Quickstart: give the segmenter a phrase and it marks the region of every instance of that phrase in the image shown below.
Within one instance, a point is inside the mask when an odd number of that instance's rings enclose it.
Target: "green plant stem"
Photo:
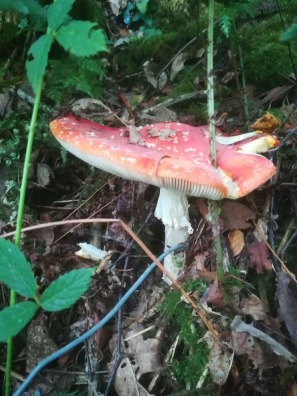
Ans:
[[[239,58],[241,72],[242,82],[242,88],[244,107],[244,111],[247,124],[247,127],[250,119],[249,114],[249,104],[247,90],[247,86],[246,82],[244,65],[242,52],[240,44],[238,38],[236,26],[233,20],[233,30]]]
[[[210,141],[210,155],[211,161],[214,167],[216,167],[216,138],[215,134],[214,113],[214,89],[213,50],[214,24],[214,0],[209,0],[208,19],[208,32],[207,55],[207,87],[208,109],[209,139]]]
[[[27,185],[29,169],[30,165],[32,149],[34,138],[37,117],[40,104],[41,95],[42,89],[42,79],[38,86],[36,93],[32,115],[30,125],[27,145],[21,185],[18,212],[16,228],[15,239],[15,243],[18,247],[20,246],[21,232],[25,201]],[[6,364],[5,392],[5,396],[9,396],[10,394],[11,373],[12,361],[13,340],[14,339],[10,338],[7,343]],[[15,305],[16,301],[16,294],[14,290],[11,290],[10,297],[10,306]]]
[[[210,157],[212,165],[215,167],[217,166],[216,143],[216,138],[214,118],[214,90],[213,55],[214,20],[214,14],[215,4],[214,0],[209,0],[208,17],[208,35],[207,58],[207,86],[208,108],[209,137],[210,143]],[[220,236],[220,227],[219,223],[220,203],[217,201],[209,201],[209,215],[212,226],[216,258],[217,276],[219,281],[223,284],[225,281],[223,266],[223,255]]]
[[[240,94],[242,90],[241,89],[240,83],[239,80],[238,69],[236,57],[236,49],[235,51],[236,44],[235,39],[233,33],[230,37],[230,41],[231,57],[232,59],[235,76],[236,85],[238,94]]]

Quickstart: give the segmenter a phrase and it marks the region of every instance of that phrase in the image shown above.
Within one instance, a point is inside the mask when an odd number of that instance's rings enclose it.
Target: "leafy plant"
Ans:
[[[7,286],[23,297],[30,300],[20,302],[12,306],[4,308],[0,313],[0,341],[6,341],[11,337],[15,336],[34,316],[39,308],[49,311],[57,311],[65,309],[69,307],[75,303],[87,289],[94,268],[74,270],[58,277],[50,286],[45,289],[43,293],[39,296],[36,282],[30,266],[25,257],[18,247],[13,244],[9,241],[4,239],[0,239],[0,280]]]
[[[36,93],[39,82],[44,74],[48,59],[48,54],[54,39],[67,51],[77,56],[87,57],[93,55],[99,51],[106,51],[105,38],[101,29],[96,28],[96,24],[86,21],[80,21],[72,20],[68,15],[75,0],[65,0],[63,1],[57,1],[50,5],[47,10],[48,26],[47,32],[40,37],[29,49],[29,58],[26,64],[27,72],[28,77],[34,91]]]
[[[253,5],[253,1],[245,1],[247,0],[239,1],[232,2],[234,1],[223,1],[223,5],[219,8],[218,19],[221,31],[223,32],[226,37],[229,37],[231,32],[232,26],[236,18],[248,15],[253,16],[254,12]]]
[[[88,96],[97,98],[101,97],[103,93],[102,78],[105,74],[105,71],[101,59],[95,59],[85,58],[81,59],[71,55],[65,57],[62,59],[50,60],[49,65],[48,82],[45,94],[49,99],[53,100],[56,105],[60,105],[62,101],[66,101],[70,99],[73,92],[80,92],[88,95]]]
[[[29,130],[25,161],[23,170],[22,185],[21,184],[15,239],[15,245],[20,246],[20,239],[24,209],[25,197],[35,130],[38,112],[40,105],[43,80],[47,66],[49,53],[53,43],[58,42],[64,50],[76,56],[85,57],[93,55],[101,51],[106,51],[107,48],[103,31],[97,27],[97,24],[87,21],[80,21],[72,19],[69,14],[73,5],[75,0],[57,0],[47,7],[43,7],[35,0],[17,0],[13,2],[6,0],[0,2],[0,11],[14,10],[21,14],[30,16],[36,30],[44,30],[47,24],[46,32],[39,37],[31,46],[28,52],[28,59],[26,63],[27,76],[35,95],[34,105]],[[27,322],[35,313],[39,305],[46,304],[47,309],[55,306],[50,298],[52,296],[43,297],[42,301],[38,300],[36,295],[36,289],[31,280],[31,287],[35,292],[29,296],[35,298],[35,303],[31,302],[24,302],[20,308],[18,304],[19,313],[25,312],[21,321],[16,317],[16,327],[6,334],[13,334]],[[7,396],[10,394],[11,364],[12,360],[12,338],[9,337],[7,347],[5,394]],[[11,296],[10,300],[12,313],[16,302],[16,293],[14,289],[11,289]],[[54,290],[53,295],[57,292]],[[17,287],[16,291],[20,291]],[[3,319],[7,319],[6,315]]]

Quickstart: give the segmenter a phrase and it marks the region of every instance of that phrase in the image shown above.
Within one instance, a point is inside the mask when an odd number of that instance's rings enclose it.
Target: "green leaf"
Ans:
[[[9,241],[4,239],[0,239],[0,280],[4,282],[7,286],[15,291],[21,295],[25,297],[35,297],[37,289],[35,279],[29,263],[27,262],[25,257],[18,247]]]
[[[74,270],[59,277],[56,281],[52,282],[50,286],[45,290],[41,297],[40,301],[42,308],[48,311],[56,311],[65,309],[69,307],[74,304],[87,289],[90,281],[91,276],[94,271],[94,268],[90,268],[88,269],[82,269]]]
[[[6,342],[9,338],[14,336],[32,319],[38,308],[38,306],[35,302],[27,301],[26,302],[22,302],[12,306],[4,308],[0,313],[0,342]]]
[[[33,14],[33,13],[37,14],[38,13],[42,14],[43,10],[43,7],[39,4],[37,0],[0,0],[0,11],[7,11],[11,10],[16,11],[22,14]]]
[[[233,19],[228,15],[223,15],[219,18],[219,22],[221,30],[226,37],[229,38],[232,25]]]
[[[283,32],[280,38],[280,41],[284,42],[288,42],[292,41],[297,40],[297,23],[293,23],[284,33]]]
[[[48,24],[49,28],[55,31],[61,26],[67,17],[70,11],[75,0],[58,0],[51,4],[48,8]]]
[[[58,31],[56,35],[57,40],[64,49],[77,56],[90,56],[95,54],[101,51],[107,51],[107,47],[105,41],[105,37],[102,29],[95,29],[96,24],[86,21],[71,21],[66,25],[61,27]]]
[[[140,0],[136,1],[136,6],[139,11],[141,14],[145,14],[147,12],[147,8],[148,6],[149,0]]]
[[[49,34],[44,34],[36,41],[32,44],[28,52],[29,56],[33,58],[27,60],[26,65],[28,79],[32,86],[34,93],[36,93],[38,86],[41,82],[46,68],[48,58],[48,54],[53,40],[53,36]]]

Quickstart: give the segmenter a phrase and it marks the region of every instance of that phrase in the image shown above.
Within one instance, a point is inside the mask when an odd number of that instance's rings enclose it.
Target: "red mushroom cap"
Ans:
[[[249,193],[267,181],[276,171],[274,165],[267,159],[257,153],[278,145],[278,141],[274,136],[254,133],[248,134],[247,138],[243,135],[235,139],[244,139],[230,145],[230,138],[219,137],[217,144],[217,170],[212,166],[209,155],[209,134],[207,126],[195,127],[178,123],[161,123],[138,128],[141,139],[140,144],[130,144],[129,135],[125,128],[114,128],[101,125],[94,122],[69,115],[69,116],[54,120],[50,124],[51,131],[62,145],[69,151],[81,159],[99,168],[116,175],[128,179],[167,188],[178,190],[188,195],[197,196],[213,199],[220,199],[225,197],[235,199]]]

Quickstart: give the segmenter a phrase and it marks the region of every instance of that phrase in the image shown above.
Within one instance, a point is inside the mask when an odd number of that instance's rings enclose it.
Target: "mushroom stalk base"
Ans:
[[[161,188],[160,193],[155,212],[155,216],[161,220],[165,227],[165,250],[169,247],[185,242],[189,234],[193,232],[188,216],[188,203],[186,195],[178,191],[169,189]],[[176,280],[184,261],[184,253],[179,253],[177,254],[169,254],[164,260],[164,266]],[[164,281],[171,285],[171,282],[164,274],[163,277]]]

